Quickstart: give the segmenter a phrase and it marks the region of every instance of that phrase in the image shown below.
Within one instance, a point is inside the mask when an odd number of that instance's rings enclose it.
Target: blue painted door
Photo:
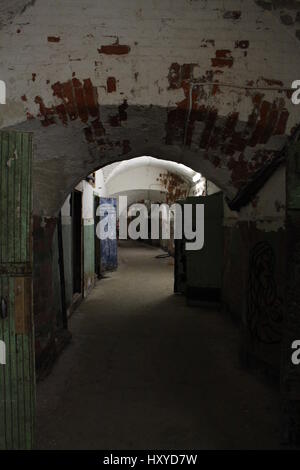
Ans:
[[[116,236],[117,216],[117,202],[116,198],[108,198],[100,197],[100,223],[105,217],[106,221],[104,228],[107,235],[107,237],[103,239],[101,236],[100,243],[100,266],[101,272],[112,270],[116,269],[118,265],[117,252],[117,240]]]

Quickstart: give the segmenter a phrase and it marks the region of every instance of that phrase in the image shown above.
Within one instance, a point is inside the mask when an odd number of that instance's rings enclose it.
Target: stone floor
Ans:
[[[238,331],[228,318],[216,310],[187,307],[184,297],[173,294],[173,258],[155,258],[162,250],[138,243],[123,242],[119,250],[119,269],[100,281],[69,321],[73,339],[56,364],[51,374],[38,385],[37,432],[36,449],[212,449],[277,448],[279,444],[279,392],[239,365],[239,340]]]

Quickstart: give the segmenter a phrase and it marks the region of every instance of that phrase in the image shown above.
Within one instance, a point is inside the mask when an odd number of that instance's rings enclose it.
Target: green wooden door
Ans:
[[[223,195],[221,191],[207,196],[199,196],[192,199],[193,204],[204,204],[204,244],[202,250],[190,251],[186,251],[186,272],[187,278],[186,293],[191,299],[207,301],[220,301],[222,281],[223,257]]]
[[[32,448],[35,401],[35,384],[34,361],[32,305],[32,219],[31,215],[32,205],[31,173],[32,155],[32,134],[13,131],[0,131],[0,291],[0,340],[6,344],[6,364],[0,364],[0,449],[28,449]]]
[[[193,208],[193,227],[195,224],[195,212],[197,204],[204,204],[204,245],[202,249],[189,251],[185,249],[185,244],[187,240],[177,240],[175,246],[175,292],[185,293],[189,303],[198,302],[215,301],[219,302],[221,297],[221,292],[223,261],[223,194],[219,192],[212,195],[206,196],[189,197],[183,201],[178,201],[182,205],[184,213],[184,204],[190,204]]]

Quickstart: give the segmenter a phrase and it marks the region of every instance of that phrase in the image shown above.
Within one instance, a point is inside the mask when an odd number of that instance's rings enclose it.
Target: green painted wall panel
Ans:
[[[35,377],[33,336],[32,293],[32,219],[31,208],[32,202],[31,179],[32,147],[32,134],[12,131],[8,132],[1,131],[0,136],[0,288],[0,300],[7,307],[0,317],[0,339],[6,343],[6,365],[0,365],[0,449],[30,449],[33,444],[34,417],[35,401]]]

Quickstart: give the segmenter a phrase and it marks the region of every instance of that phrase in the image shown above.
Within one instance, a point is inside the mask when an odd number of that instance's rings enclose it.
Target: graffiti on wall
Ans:
[[[275,270],[276,258],[272,246],[267,241],[261,241],[256,244],[250,253],[248,281],[247,304],[247,323],[252,335],[261,342],[269,344],[277,343],[281,341],[282,333],[283,309],[283,303],[277,291],[277,285],[275,275]]]

